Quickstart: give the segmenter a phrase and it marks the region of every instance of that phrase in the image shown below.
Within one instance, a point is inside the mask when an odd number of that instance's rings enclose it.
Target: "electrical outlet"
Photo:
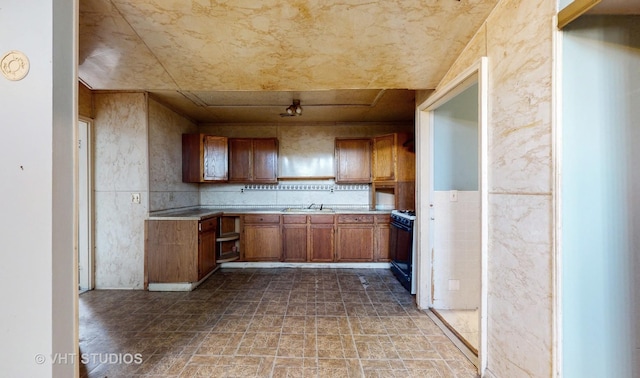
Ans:
[[[131,195],[131,199],[132,203],[139,204],[141,203],[141,198],[140,193],[132,193]]]
[[[458,191],[456,190],[451,190],[449,194],[450,203],[451,202],[457,202],[458,200]]]

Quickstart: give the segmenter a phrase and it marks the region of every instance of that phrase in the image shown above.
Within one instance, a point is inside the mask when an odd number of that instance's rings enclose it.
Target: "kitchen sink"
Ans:
[[[314,213],[318,212],[323,213],[333,212],[335,211],[331,208],[321,208],[323,209],[315,208],[286,208],[281,211],[290,213],[296,212],[301,213],[299,212],[308,213]]]

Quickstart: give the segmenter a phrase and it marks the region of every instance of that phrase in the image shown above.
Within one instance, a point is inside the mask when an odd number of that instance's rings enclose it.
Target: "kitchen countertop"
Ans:
[[[222,208],[210,207],[194,207],[190,208],[156,211],[150,213],[148,219],[153,220],[200,220],[216,216],[233,214],[238,215],[254,213],[269,214],[351,214],[389,214],[392,210],[371,210],[363,208],[351,208],[329,207],[332,211],[326,210],[315,210],[302,207],[285,206],[283,207],[239,207],[235,208],[226,207]]]

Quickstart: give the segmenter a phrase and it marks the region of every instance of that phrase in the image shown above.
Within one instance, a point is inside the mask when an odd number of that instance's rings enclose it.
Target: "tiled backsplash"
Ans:
[[[480,196],[478,191],[457,191],[457,201],[451,201],[450,191],[436,191],[434,205],[435,228],[434,237],[434,308],[451,309],[474,309],[479,307],[480,303],[481,266],[480,225]]]

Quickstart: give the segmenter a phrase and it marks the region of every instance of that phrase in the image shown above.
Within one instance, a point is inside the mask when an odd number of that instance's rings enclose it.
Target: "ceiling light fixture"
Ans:
[[[281,113],[280,115],[284,117],[287,116],[300,116],[302,113],[303,109],[300,104],[300,100],[294,99],[291,105],[285,109],[285,113]]]

